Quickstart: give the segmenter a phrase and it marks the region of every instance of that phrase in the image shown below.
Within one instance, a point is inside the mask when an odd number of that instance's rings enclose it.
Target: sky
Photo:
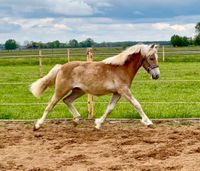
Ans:
[[[72,39],[80,41],[90,38],[97,42],[110,41],[157,41],[170,40],[171,36],[175,34],[182,35],[180,36],[194,37],[195,33],[195,26],[197,22],[200,22],[200,0],[117,0],[0,0],[0,43],[4,43],[6,40],[11,38],[22,44],[26,41],[38,41],[47,42],[57,40],[63,42],[67,42]]]

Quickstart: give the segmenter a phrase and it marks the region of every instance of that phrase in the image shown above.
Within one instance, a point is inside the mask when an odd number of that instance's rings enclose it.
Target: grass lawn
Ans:
[[[133,82],[131,90],[135,97],[138,99],[147,115],[151,118],[175,118],[200,117],[200,90],[199,92],[200,83],[200,63],[198,62],[200,58],[197,54],[192,57],[196,62],[177,62],[187,60],[182,56],[174,56],[174,58],[181,58],[181,60],[171,60],[171,62],[160,62],[161,78],[155,81],[150,79],[150,77],[143,68],[140,69]],[[52,95],[53,93],[53,89],[49,89],[42,97],[38,99],[32,96],[28,89],[29,89],[29,84],[39,78],[39,70],[37,58],[15,58],[11,59],[5,58],[0,58],[0,119],[35,119],[41,116],[46,104]],[[133,109],[133,107],[122,98],[114,110],[109,117],[114,118],[139,118],[139,114]],[[102,115],[110,99],[110,95],[99,97],[94,98],[95,117],[98,117]],[[71,115],[66,107],[61,101],[49,115],[49,118],[65,118],[71,117]],[[51,67],[58,63],[65,63],[66,58],[62,57],[58,58],[52,57],[43,59],[44,68],[44,72],[47,73]],[[87,117],[87,105],[86,101],[87,97],[84,96],[75,102],[75,105],[83,117]],[[85,56],[80,56],[76,59],[75,55],[71,60],[85,60]],[[95,60],[100,60],[106,57],[95,56]],[[118,53],[122,49],[116,49],[114,52]],[[28,54],[28,52],[20,52],[23,53]],[[44,53],[51,53],[47,51]]]

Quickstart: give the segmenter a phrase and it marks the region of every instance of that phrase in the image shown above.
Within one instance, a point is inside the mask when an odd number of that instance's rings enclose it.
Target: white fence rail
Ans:
[[[84,55],[86,54],[82,53],[73,52],[74,48],[73,50],[69,49],[65,49],[64,48],[64,53],[55,53],[51,52],[47,53],[44,51],[48,51],[44,49],[42,50],[34,50],[34,54],[28,54],[18,53],[18,55],[10,55],[8,54],[12,54],[12,52],[8,53],[3,53],[0,55],[0,59],[9,58],[36,58],[40,57],[44,58],[59,57],[66,57],[66,59],[70,60],[70,57],[73,57],[78,56],[76,57],[82,56],[86,56]],[[157,53],[161,55],[159,55],[162,59],[162,61],[165,61],[165,58],[167,54],[200,54],[200,48],[196,50],[177,50],[175,51],[171,50],[166,50],[165,46],[163,46],[159,49],[162,49]],[[108,56],[106,57],[112,56],[118,54],[115,52],[116,53],[110,52],[103,53],[101,52],[97,52],[96,51],[95,56],[103,56],[101,57]],[[17,53],[17,51],[13,51]],[[61,49],[62,50],[63,52],[63,49]],[[59,51],[58,49],[57,51]],[[19,52],[21,52],[20,50]]]
[[[171,105],[175,104],[173,105],[180,104],[200,104],[200,102],[195,102],[189,101],[191,102],[185,101],[178,101],[180,102],[174,101],[175,102],[171,101],[158,101],[146,102],[140,101],[140,103],[145,104],[169,104]],[[46,105],[49,103],[0,103],[0,106],[33,106],[42,105]],[[100,103],[104,104],[108,104],[108,102],[98,101],[92,103],[96,104]],[[88,104],[88,102],[73,102],[76,104]],[[123,102],[117,102],[120,104],[129,104],[129,102],[125,102],[121,101]],[[58,105],[64,104],[62,103],[58,103]]]

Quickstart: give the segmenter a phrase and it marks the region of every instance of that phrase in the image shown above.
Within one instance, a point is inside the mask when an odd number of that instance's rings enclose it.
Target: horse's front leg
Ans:
[[[116,93],[114,94],[113,95],[110,102],[109,101],[109,105],[108,105],[106,110],[104,114],[103,114],[101,118],[95,120],[95,124],[96,124],[95,128],[100,129],[102,123],[104,122],[108,115],[109,114],[111,113],[119,99],[120,99],[121,95]]]
[[[151,125],[153,124],[151,120],[147,117],[142,108],[140,104],[134,97],[131,93],[130,89],[128,88],[124,88],[120,90],[120,94],[123,96],[133,105],[140,115],[142,119],[141,122],[146,125]]]

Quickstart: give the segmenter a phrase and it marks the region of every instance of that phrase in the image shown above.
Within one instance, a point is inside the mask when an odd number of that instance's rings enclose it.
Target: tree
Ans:
[[[200,45],[200,33],[196,36],[195,35],[194,41],[195,46],[196,45]]]
[[[5,44],[5,49],[8,50],[13,50],[17,48],[17,44],[15,40],[14,39],[10,39],[6,41]]]
[[[189,38],[188,38],[184,36],[183,38],[182,36],[182,46],[189,46],[190,42],[189,43]]]
[[[47,44],[46,42],[47,48],[54,48],[54,43],[52,42],[48,42]]]
[[[73,39],[69,41],[69,46],[72,48],[77,48],[78,46],[78,41],[75,39]]]
[[[173,35],[171,38],[171,42],[174,47],[178,46],[177,47],[183,46],[182,45],[182,37],[181,37],[178,35]]]
[[[38,47],[38,43],[33,41],[31,42],[32,46],[33,49],[37,49]]]
[[[85,41],[86,47],[92,47],[94,44],[95,43],[93,39],[89,38],[88,37]]]
[[[171,38],[171,44],[175,47],[188,46],[193,43],[191,41],[190,38],[183,36],[185,37],[182,37],[178,35],[173,35]]]
[[[195,29],[198,35],[199,33],[200,35],[200,22],[198,22],[195,27]]]
[[[200,22],[198,22],[195,27],[196,32],[197,34],[194,39],[194,44],[196,45],[200,45]]]
[[[91,47],[95,45],[95,43],[93,39],[89,38],[86,39],[86,40],[79,43],[79,47]]]
[[[53,44],[54,49],[55,48],[59,48],[60,44],[61,43],[57,40],[52,42]]]

